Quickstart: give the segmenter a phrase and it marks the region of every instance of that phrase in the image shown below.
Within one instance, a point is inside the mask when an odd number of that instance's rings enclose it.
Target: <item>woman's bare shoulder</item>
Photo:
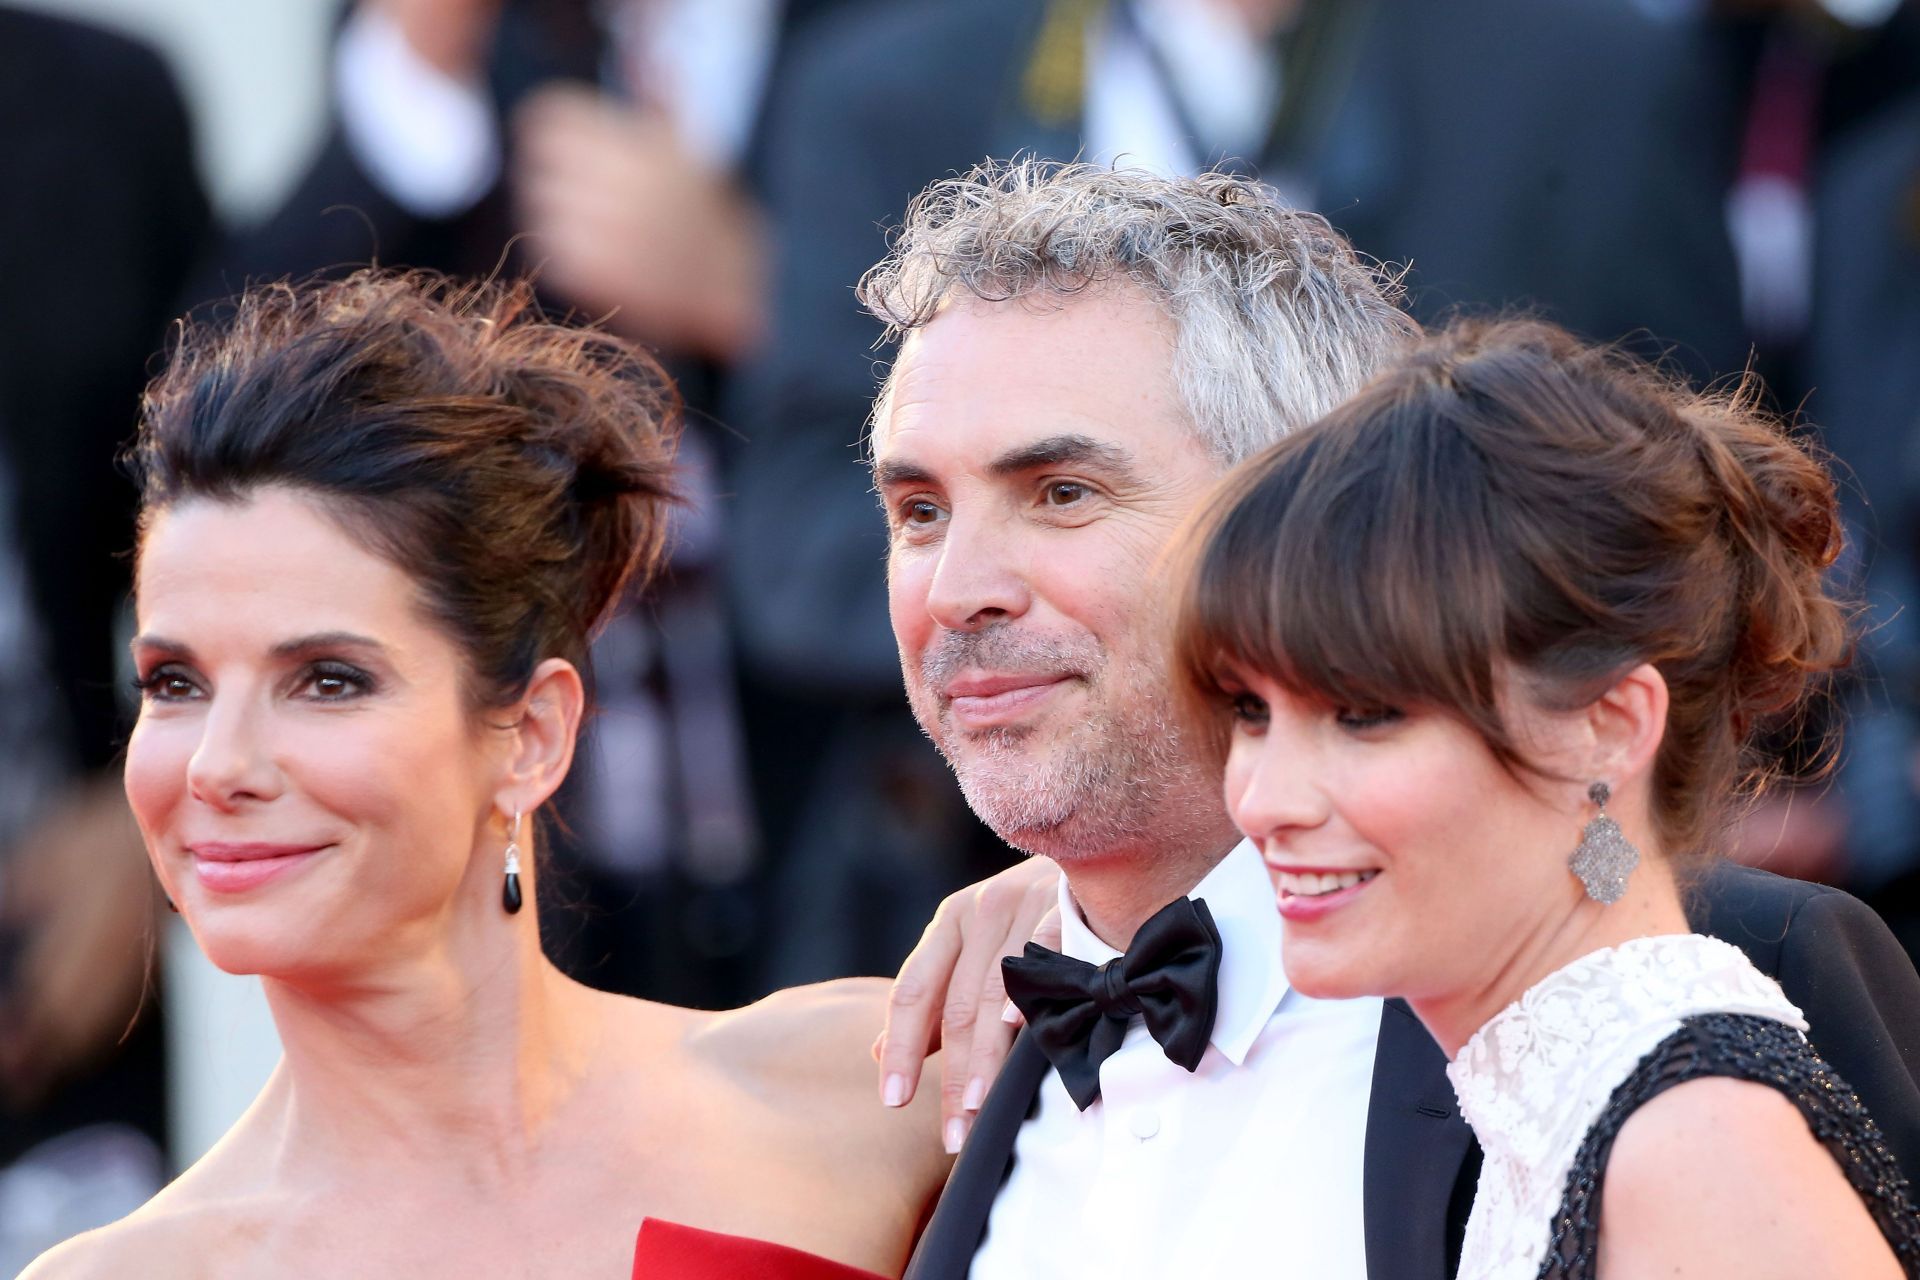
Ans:
[[[847,979],[780,991],[743,1009],[710,1016],[692,1034],[695,1056],[783,1118],[782,1127],[796,1143],[842,1160],[854,1152],[916,1183],[943,1179],[947,1163],[938,1135],[938,1091],[926,1090],[907,1107],[890,1109],[882,1105],[873,1045],[884,1024],[889,985],[882,979]]]
[[[1769,1276],[1840,1275],[1897,1280],[1900,1266],[1839,1164],[1814,1135],[1793,1101],[1769,1085],[1729,1078],[1704,1078],[1678,1085],[1643,1105],[1624,1124],[1608,1162],[1603,1209],[1603,1265],[1622,1274],[1717,1274]]]
[[[690,1053],[743,1082],[766,1088],[837,1091],[872,1085],[875,1073],[870,1048],[884,1025],[887,985],[882,979],[855,978],[780,990],[744,1008],[703,1016],[689,1024],[687,1042]]]
[[[169,1194],[170,1188],[127,1217],[69,1239],[41,1256],[22,1275],[21,1280],[78,1280],[82,1278],[135,1275],[157,1278],[210,1274],[214,1271],[212,1252],[230,1225],[210,1206],[189,1195]]]
[[[244,1119],[207,1153],[134,1212],[117,1221],[68,1240],[42,1256],[22,1275],[37,1280],[65,1280],[69,1277],[138,1275],[158,1279],[227,1274],[223,1260],[233,1248],[244,1247],[274,1216],[288,1212],[288,1205],[260,1192],[256,1163],[261,1158]]]

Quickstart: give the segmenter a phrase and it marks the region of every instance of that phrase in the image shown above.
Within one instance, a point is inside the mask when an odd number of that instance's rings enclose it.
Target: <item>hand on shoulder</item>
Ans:
[[[1767,1085],[1726,1078],[1704,1078],[1678,1085],[1642,1106],[1623,1126],[1608,1163],[1602,1210],[1600,1273],[1613,1279],[1741,1276],[1745,1280],[1845,1275],[1860,1280],[1901,1280],[1898,1262],[1838,1163],[1818,1141],[1791,1100]]]

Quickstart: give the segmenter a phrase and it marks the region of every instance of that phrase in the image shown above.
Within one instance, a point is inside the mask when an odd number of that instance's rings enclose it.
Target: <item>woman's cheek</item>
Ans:
[[[184,798],[193,738],[182,725],[156,723],[144,716],[130,736],[124,770],[124,785],[130,808],[151,847],[166,825],[167,818]]]

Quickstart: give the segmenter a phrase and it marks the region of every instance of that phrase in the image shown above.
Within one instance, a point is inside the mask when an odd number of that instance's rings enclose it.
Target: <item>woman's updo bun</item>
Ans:
[[[520,695],[539,660],[560,656],[584,668],[589,640],[659,557],[673,488],[672,457],[681,406],[670,382],[651,358],[610,334],[545,321],[527,284],[460,284],[432,274],[363,270],[339,281],[256,286],[206,322],[183,324],[164,370],[148,387],[131,460],[142,494],[142,531],[166,509],[189,499],[242,502],[263,486],[280,486],[311,494],[335,512],[344,527],[419,582],[426,607],[466,651],[475,706],[502,706]]]
[[[1747,383],[1724,400],[1697,399],[1686,409],[1699,435],[1704,466],[1725,499],[1724,534],[1740,577],[1735,592],[1742,613],[1733,658],[1736,717],[1744,726],[1796,705],[1811,679],[1843,663],[1850,649],[1849,612],[1827,594],[1826,575],[1842,549],[1842,529],[1831,472],[1755,408],[1756,385]]]
[[[1638,662],[1653,663],[1668,684],[1671,705],[1653,779],[1653,809],[1667,849],[1696,850],[1738,786],[1762,783],[1771,767],[1754,748],[1757,732],[1804,708],[1816,683],[1849,659],[1852,610],[1831,594],[1828,572],[1842,545],[1833,478],[1811,449],[1758,409],[1753,385],[1704,395],[1617,350],[1587,345],[1554,326],[1527,320],[1468,320],[1433,335],[1337,411],[1254,460],[1231,483],[1190,543],[1192,566],[1178,630],[1178,660],[1192,690],[1206,697],[1229,667],[1263,671],[1338,705],[1422,705],[1451,712],[1475,728],[1503,762],[1524,763],[1499,711],[1502,669],[1515,670],[1542,701],[1568,708],[1585,705]]]

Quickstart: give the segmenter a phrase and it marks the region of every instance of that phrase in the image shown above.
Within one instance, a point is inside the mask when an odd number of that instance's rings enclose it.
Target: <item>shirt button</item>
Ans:
[[[1160,1127],[1160,1117],[1154,1109],[1147,1107],[1136,1107],[1129,1115],[1129,1128],[1134,1137],[1144,1142],[1156,1136]]]

